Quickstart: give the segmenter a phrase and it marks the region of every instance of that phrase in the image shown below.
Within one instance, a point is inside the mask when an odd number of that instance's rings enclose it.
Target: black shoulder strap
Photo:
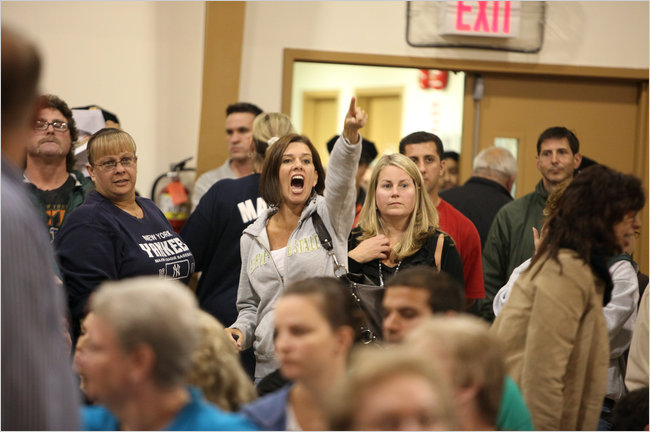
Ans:
[[[311,216],[313,223],[315,229],[320,241],[322,246],[328,251],[332,251],[333,247],[331,237],[321,218],[318,213],[314,211]]]

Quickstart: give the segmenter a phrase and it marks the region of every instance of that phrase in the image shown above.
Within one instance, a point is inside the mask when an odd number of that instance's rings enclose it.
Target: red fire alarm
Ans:
[[[420,69],[420,77],[419,81],[421,89],[430,89],[442,90],[446,88],[448,81],[448,71],[442,70],[434,70]]]

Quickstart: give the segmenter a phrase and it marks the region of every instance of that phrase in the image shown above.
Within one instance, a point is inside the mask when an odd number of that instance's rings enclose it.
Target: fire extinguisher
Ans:
[[[170,223],[175,232],[179,233],[181,229],[189,217],[191,212],[191,208],[189,196],[189,189],[181,182],[181,172],[188,171],[195,171],[195,168],[185,168],[185,164],[193,158],[190,157],[178,163],[171,165],[170,171],[159,176],[154,182],[152,190],[152,198],[156,204],[161,210]],[[167,184],[156,194],[157,188],[163,179],[168,179]]]

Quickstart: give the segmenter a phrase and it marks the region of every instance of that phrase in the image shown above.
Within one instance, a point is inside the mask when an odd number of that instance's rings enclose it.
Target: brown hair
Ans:
[[[348,326],[352,328],[357,332],[360,328],[363,321],[363,315],[359,308],[355,305],[354,301],[347,288],[339,279],[331,277],[315,277],[292,283],[283,293],[281,297],[286,297],[292,295],[311,296],[317,299],[317,304],[318,308],[332,329],[336,329],[343,326]]]
[[[40,110],[48,108],[58,110],[65,118],[68,125],[68,130],[70,135],[71,143],[70,148],[66,157],[66,168],[68,172],[73,171],[75,162],[74,155],[74,145],[78,138],[78,130],[76,126],[76,123],[71,110],[65,101],[55,95],[49,94],[39,96],[38,103]]]
[[[464,311],[465,298],[464,293],[464,287],[451,277],[447,272],[439,271],[427,265],[420,265],[406,268],[398,272],[389,278],[385,286],[386,291],[393,287],[405,287],[424,290],[428,293],[428,305],[433,313],[444,313],[450,311],[454,311],[459,313]]]
[[[568,185],[557,201],[545,223],[544,234],[537,252],[533,258],[530,268],[544,256],[557,260],[559,248],[572,248],[586,262],[592,264],[592,258],[594,254],[611,257],[621,252],[613,228],[614,224],[622,220],[627,212],[641,210],[646,202],[640,179],[632,175],[624,174],[602,165],[592,165],[579,173]]]
[[[1,107],[2,134],[16,125],[27,114],[32,115],[26,110],[36,108],[35,103],[37,92],[37,87],[41,69],[41,63],[40,56],[36,48],[32,43],[27,41],[3,23],[1,33],[1,49],[2,53],[1,74]]]
[[[279,171],[284,153],[291,143],[298,142],[305,144],[310,150],[314,166],[318,176],[317,183],[312,191],[322,196],[325,186],[325,171],[322,165],[319,154],[309,139],[305,135],[289,134],[282,137],[272,145],[266,156],[262,169],[260,181],[260,196],[270,205],[280,206],[282,199],[279,181]]]

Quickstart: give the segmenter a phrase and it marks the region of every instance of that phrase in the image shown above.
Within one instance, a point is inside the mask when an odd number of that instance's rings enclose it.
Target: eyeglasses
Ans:
[[[33,126],[33,129],[41,131],[44,131],[48,129],[49,125],[52,125],[55,130],[63,132],[68,130],[68,123],[56,120],[52,122],[48,122],[44,120],[36,120]]]
[[[118,163],[122,165],[124,168],[128,168],[134,165],[137,161],[137,157],[125,157],[119,160],[120,161],[114,160],[104,162],[100,164],[91,164],[97,167],[104,171],[111,171],[116,169]]]

